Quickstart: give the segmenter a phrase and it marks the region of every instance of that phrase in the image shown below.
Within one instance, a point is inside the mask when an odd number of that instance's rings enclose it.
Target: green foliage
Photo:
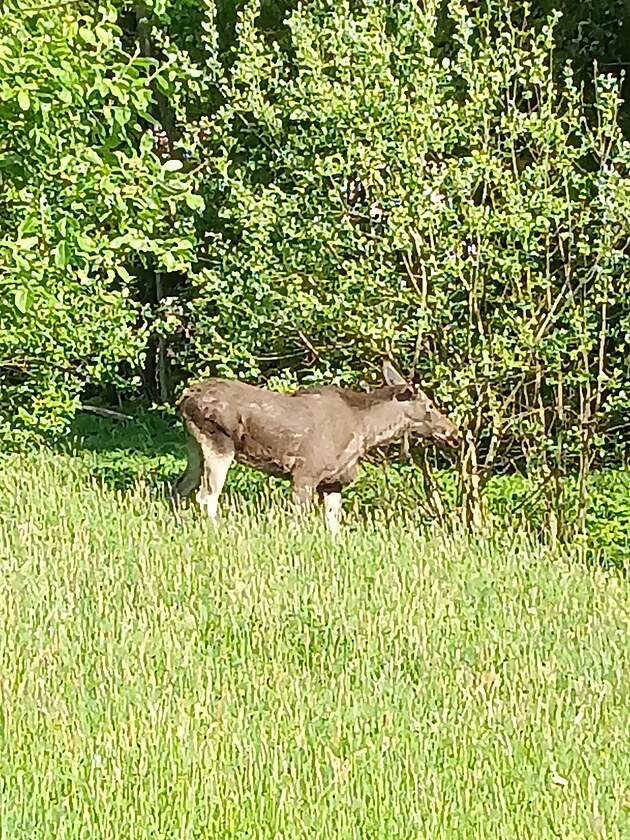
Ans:
[[[457,498],[480,509],[479,489],[500,465],[528,469],[534,486],[578,466],[582,477],[577,522],[584,526],[588,465],[620,465],[624,459],[623,419],[630,407],[627,360],[630,356],[630,146],[620,129],[622,79],[597,72],[587,98],[566,56],[571,52],[557,14],[538,5],[398,2],[242,2],[159,0],[131,10],[119,3],[25,10],[6,3],[0,18],[0,174],[3,188],[0,227],[0,360],[3,382],[0,410],[4,442],[63,430],[81,393],[111,383],[131,395],[139,374],[149,396],[167,400],[177,379],[209,372],[260,380],[285,387],[300,382],[374,380],[382,356],[390,354],[415,372],[453,412],[465,434]],[[583,23],[610,34],[611,16],[590,4]],[[579,30],[572,54],[586,61],[584,31]]]
[[[448,57],[436,49],[437,5],[421,12],[416,4],[373,3],[358,10],[316,1],[299,7],[286,18],[292,39],[290,59],[257,28],[257,3],[248,3],[239,18],[237,55],[231,66],[226,105],[216,114],[204,184],[209,206],[220,207],[208,251],[210,266],[196,274],[192,332],[197,356],[219,372],[260,376],[281,366],[304,377],[364,375],[365,367],[390,351],[407,364],[415,360],[424,380],[457,412],[478,438],[531,436],[539,426],[538,399],[554,412],[554,421],[566,430],[565,446],[577,441],[580,385],[597,376],[602,334],[606,369],[598,379],[598,409],[626,410],[625,374],[630,207],[629,148],[618,127],[619,86],[611,77],[598,79],[595,124],[586,122],[581,94],[568,67],[561,84],[553,80],[553,24],[539,30],[517,29],[509,14],[495,16],[454,3],[448,4],[453,49]],[[365,193],[354,202],[342,189],[349,176],[360,181]]]
[[[199,208],[199,197],[192,194],[190,183],[156,157],[150,132],[152,95],[147,79],[160,78],[163,72],[155,63],[123,48],[117,10],[110,4],[101,4],[95,12],[87,4],[55,5],[41,9],[8,3],[0,11],[0,369],[3,385],[0,400],[0,445],[63,430],[73,411],[73,401],[85,385],[117,381],[120,360],[135,359],[145,340],[142,312],[134,297],[133,266],[149,263],[162,270],[190,265],[194,237],[190,205]]]
[[[626,471],[606,471],[592,477],[591,484],[590,503],[587,522],[588,552],[592,559],[621,568],[627,568],[630,546],[630,474]]]

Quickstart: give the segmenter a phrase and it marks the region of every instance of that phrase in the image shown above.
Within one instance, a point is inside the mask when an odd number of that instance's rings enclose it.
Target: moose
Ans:
[[[188,461],[186,470],[173,487],[171,497],[175,507],[194,490],[199,504],[213,520],[217,517],[219,499],[229,469],[233,461],[292,480],[292,501],[299,506],[309,504],[316,491],[323,502],[326,524],[333,537],[338,534],[342,489],[355,479],[358,464],[368,451],[408,435],[456,447],[459,435],[452,422],[436,408],[428,396],[403,377],[388,361],[383,366],[385,385],[371,392],[360,392],[334,385],[302,388],[291,393],[276,392],[239,381],[216,378],[203,380],[187,388],[177,404],[187,432]]]

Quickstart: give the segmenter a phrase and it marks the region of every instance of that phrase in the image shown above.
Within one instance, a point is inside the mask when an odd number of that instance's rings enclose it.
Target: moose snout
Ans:
[[[460,439],[458,431],[453,425],[449,428],[441,430],[437,433],[434,433],[434,438],[438,444],[443,444],[455,449],[459,447]]]
[[[451,447],[455,449],[459,447],[460,439],[457,430],[453,430],[453,431],[446,434],[444,439],[447,444]]]

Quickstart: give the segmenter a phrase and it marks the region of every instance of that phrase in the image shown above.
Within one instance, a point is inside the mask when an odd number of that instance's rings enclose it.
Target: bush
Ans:
[[[285,20],[288,33],[276,41],[260,28],[257,3],[248,3],[238,16],[236,42],[224,88],[224,102],[208,124],[203,187],[211,232],[201,268],[192,280],[191,321],[192,357],[208,371],[263,379],[282,370],[288,379],[349,381],[371,376],[382,356],[392,354],[413,369],[459,419],[467,442],[460,465],[460,491],[471,522],[481,516],[480,488],[498,463],[514,461],[545,476],[576,466],[585,478],[590,461],[619,451],[620,438],[610,431],[628,408],[627,368],[629,309],[628,237],[630,230],[630,147],[619,128],[620,84],[613,76],[597,76],[594,107],[587,104],[569,66],[554,67],[554,16],[543,26],[531,27],[521,10],[472,8],[453,0],[440,18],[438,5],[373,3],[359,7],[314,2],[296,7]],[[212,68],[221,58],[215,41],[208,42]]]
[[[0,284],[0,447],[64,432],[84,386],[120,381],[120,361],[136,361],[146,342],[146,324],[130,268],[150,264],[159,269],[176,267],[192,245],[189,207],[203,204],[169,161],[164,165],[154,153],[151,110],[153,95],[147,79],[161,73],[153,61],[124,51],[117,11],[110,5],[102,5],[97,12],[65,4],[27,11],[21,3],[7,3],[0,13]]]
[[[395,356],[452,410],[464,433],[456,494],[471,524],[483,517],[482,489],[498,468],[525,470],[542,490],[541,505],[550,528],[567,470],[579,471],[577,529],[585,529],[589,465],[620,466],[624,459],[623,418],[630,407],[629,354],[630,147],[620,129],[621,81],[612,75],[596,75],[592,100],[586,99],[570,65],[556,59],[556,13],[543,20],[527,6],[403,2],[268,4],[247,0],[231,15],[221,4],[160,1],[133,12],[106,2],[96,13],[63,6],[25,14],[10,2],[0,18],[0,177],[6,186],[0,237],[3,301],[0,310],[3,436],[61,431],[84,387],[114,382],[130,393],[138,373],[152,396],[167,401],[176,375],[208,372],[278,383],[373,380],[383,355]]]

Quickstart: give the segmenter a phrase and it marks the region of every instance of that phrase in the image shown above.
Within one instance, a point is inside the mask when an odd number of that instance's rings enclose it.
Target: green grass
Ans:
[[[318,521],[294,522],[276,508],[233,502],[217,530],[188,509],[175,521],[163,501],[148,489],[113,490],[91,476],[89,459],[43,454],[32,459],[12,457],[0,462],[0,839],[5,840],[176,838],[375,838],[630,838],[630,585],[620,573],[580,565],[569,556],[555,556],[517,536],[474,543],[400,522],[386,527],[354,519],[338,544],[331,544]]]

